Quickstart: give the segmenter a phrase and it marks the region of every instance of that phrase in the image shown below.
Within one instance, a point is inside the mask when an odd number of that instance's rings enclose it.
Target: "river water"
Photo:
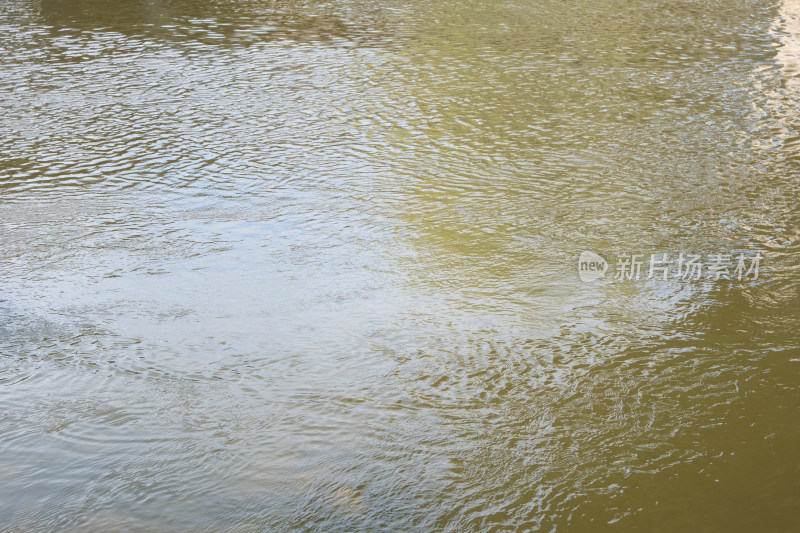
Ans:
[[[800,523],[800,38],[800,2],[697,0],[528,1],[2,0],[0,14],[0,528],[4,531],[721,531],[796,531]],[[647,277],[652,254],[685,254],[742,256],[752,268],[749,276]],[[579,279],[578,256],[587,249],[608,260],[608,274],[590,283]],[[614,278],[632,253],[643,254],[642,277]]]

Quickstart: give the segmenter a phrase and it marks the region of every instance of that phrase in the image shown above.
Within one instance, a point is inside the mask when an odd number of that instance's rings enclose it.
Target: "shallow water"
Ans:
[[[0,7],[0,523],[2,531],[795,531],[800,513],[800,274],[800,4],[796,2],[655,1],[419,2],[180,0],[4,0]],[[585,249],[610,259],[625,253],[761,254],[758,279],[579,280],[577,258]]]

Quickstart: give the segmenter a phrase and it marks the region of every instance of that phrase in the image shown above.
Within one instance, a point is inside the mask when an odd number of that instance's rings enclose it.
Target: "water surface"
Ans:
[[[800,3],[760,1],[475,1],[5,0],[0,9],[0,528],[7,531],[795,531],[800,510],[800,275]],[[580,251],[762,254],[759,280],[579,281],[576,261]]]

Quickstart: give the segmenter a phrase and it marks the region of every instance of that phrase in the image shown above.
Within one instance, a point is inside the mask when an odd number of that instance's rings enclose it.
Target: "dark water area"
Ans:
[[[800,23],[800,2],[646,1],[429,2],[200,0],[3,0],[0,4],[0,531],[625,531],[792,532],[800,527]],[[716,255],[728,256],[732,266],[718,280],[709,267],[700,277],[649,275],[654,253],[676,261],[696,253],[707,269]],[[599,253],[610,269],[600,280],[581,281],[578,259],[584,250]],[[627,254],[642,254],[641,277],[615,279]],[[737,277],[737,257],[761,269]]]

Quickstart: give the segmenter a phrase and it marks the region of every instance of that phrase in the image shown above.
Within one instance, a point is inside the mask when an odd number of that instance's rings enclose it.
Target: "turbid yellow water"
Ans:
[[[0,531],[210,531],[299,531],[794,532],[800,521],[800,3],[764,1],[539,0],[531,1],[1,0],[0,5]],[[649,275],[651,255],[698,254],[707,268],[713,254],[760,261],[758,274],[690,277]],[[578,256],[586,250],[608,261],[606,276],[588,283],[579,279]],[[641,276],[614,279],[628,254],[642,254]]]

